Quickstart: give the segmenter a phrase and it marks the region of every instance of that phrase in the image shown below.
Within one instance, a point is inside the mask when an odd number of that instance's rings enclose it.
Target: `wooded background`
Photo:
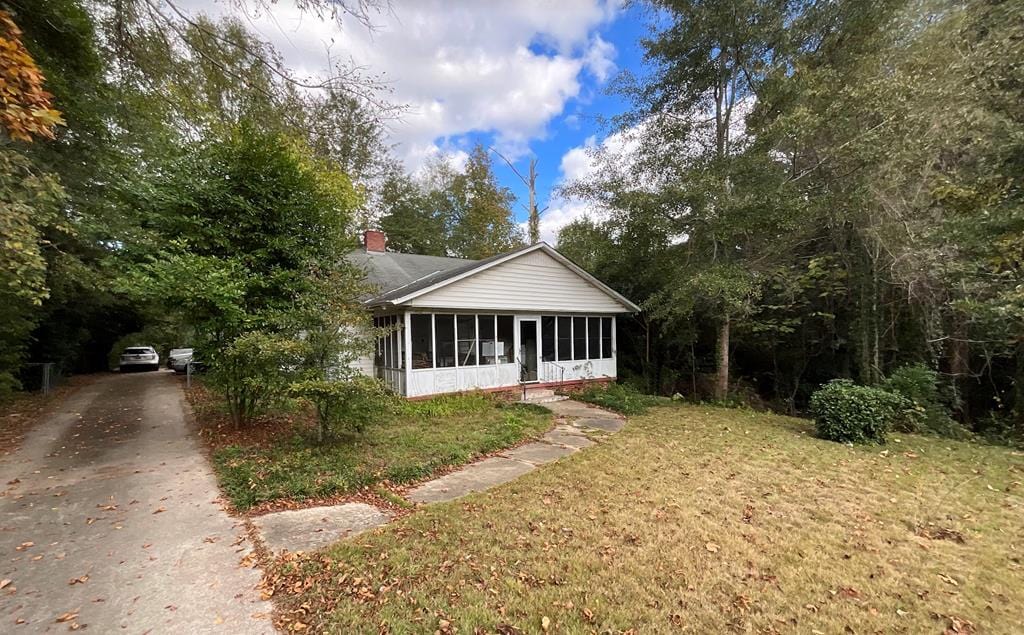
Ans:
[[[941,373],[943,397],[960,420],[980,432],[1024,431],[1024,93],[1024,9],[1019,2],[740,0],[708,3],[693,0],[649,2],[643,71],[621,74],[613,85],[633,106],[608,123],[608,141],[594,149],[595,172],[560,193],[590,201],[595,212],[561,230],[559,250],[644,308],[643,314],[620,322],[618,357],[623,378],[648,391],[751,403],[799,413],[820,384],[841,376],[874,385],[907,363],[921,363]],[[245,332],[297,329],[304,318],[293,310],[326,288],[351,302],[359,287],[356,277],[325,272],[368,226],[386,230],[391,250],[479,258],[516,247],[528,239],[515,221],[513,194],[495,179],[490,149],[477,147],[462,171],[441,158],[416,175],[409,174],[387,146],[386,123],[402,111],[377,79],[343,63],[315,86],[294,77],[275,51],[239,22],[187,15],[169,0],[126,0],[107,6],[73,0],[2,0],[0,71],[11,90],[4,96],[0,181],[5,249],[0,259],[0,387],[17,390],[25,362],[56,361],[71,373],[106,369],[120,342],[223,347]],[[378,2],[305,2],[306,9],[367,29]]]

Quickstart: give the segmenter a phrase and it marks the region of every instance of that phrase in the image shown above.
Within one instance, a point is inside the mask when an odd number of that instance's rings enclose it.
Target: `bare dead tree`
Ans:
[[[537,166],[538,162],[536,158],[530,158],[527,175],[523,175],[508,158],[492,147],[492,152],[503,160],[528,189],[529,203],[526,209],[528,213],[528,237],[532,245],[540,242],[539,231],[539,217],[547,208],[538,211],[536,191]]]

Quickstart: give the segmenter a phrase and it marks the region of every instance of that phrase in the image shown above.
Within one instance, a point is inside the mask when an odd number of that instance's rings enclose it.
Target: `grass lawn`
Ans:
[[[323,552],[276,563],[266,576],[279,607],[279,625],[342,633],[381,632],[670,632],[919,633],[1024,633],[1024,454],[1007,449],[905,435],[884,447],[849,447],[813,438],[809,422],[767,414],[694,406],[656,407],[598,445],[487,492],[429,507]]]
[[[363,433],[345,436],[320,446],[313,440],[312,431],[300,423],[293,424],[275,436],[248,443],[232,443],[213,449],[213,464],[221,485],[234,506],[241,510],[272,501],[299,501],[345,495],[363,487],[383,482],[400,484],[421,479],[446,467],[465,463],[481,455],[499,450],[544,433],[552,424],[552,413],[540,408],[500,401],[484,395],[463,395],[401,405],[399,412],[380,423],[370,425]]]

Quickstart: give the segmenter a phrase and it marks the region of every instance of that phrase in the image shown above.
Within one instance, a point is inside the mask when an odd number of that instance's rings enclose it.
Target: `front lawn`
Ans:
[[[415,403],[402,403],[399,411],[380,423],[372,424],[361,434],[347,435],[322,445],[316,443],[310,430],[302,425],[302,412],[295,417],[299,422],[272,438],[249,443],[233,443],[214,448],[213,464],[222,487],[235,507],[242,510],[273,501],[300,501],[338,496],[384,481],[400,484],[421,479],[448,466],[463,464],[479,456],[511,446],[525,439],[543,434],[552,424],[552,413],[539,408],[507,403],[481,394],[446,397]]]
[[[810,422],[753,412],[692,406],[654,408],[599,444],[490,491],[447,504],[434,505],[323,552],[274,564],[266,576],[278,605],[278,624],[318,632],[556,632],[794,632],[798,633],[951,632],[1024,633],[1024,454],[1007,449],[907,435],[885,446],[850,447],[813,438]]]

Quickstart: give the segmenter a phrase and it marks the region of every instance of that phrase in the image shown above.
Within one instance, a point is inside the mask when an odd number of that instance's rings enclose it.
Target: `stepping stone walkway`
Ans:
[[[339,505],[318,507],[271,513],[252,519],[268,549],[273,552],[284,550],[295,552],[317,550],[341,539],[355,535],[384,524],[390,520],[390,515],[374,506],[363,503],[347,503]]]
[[[625,425],[625,417],[572,399],[541,404],[563,420],[540,439],[508,450],[497,455],[467,465],[457,470],[419,485],[409,491],[407,497],[411,502],[430,503],[450,501],[474,492],[483,491],[515,479],[541,466],[593,445],[595,441],[587,435],[597,432],[615,433]],[[392,518],[389,514],[365,503],[347,503],[342,505],[278,512],[257,517],[253,521],[271,552],[285,550],[294,552],[316,550],[339,540],[384,524]]]

